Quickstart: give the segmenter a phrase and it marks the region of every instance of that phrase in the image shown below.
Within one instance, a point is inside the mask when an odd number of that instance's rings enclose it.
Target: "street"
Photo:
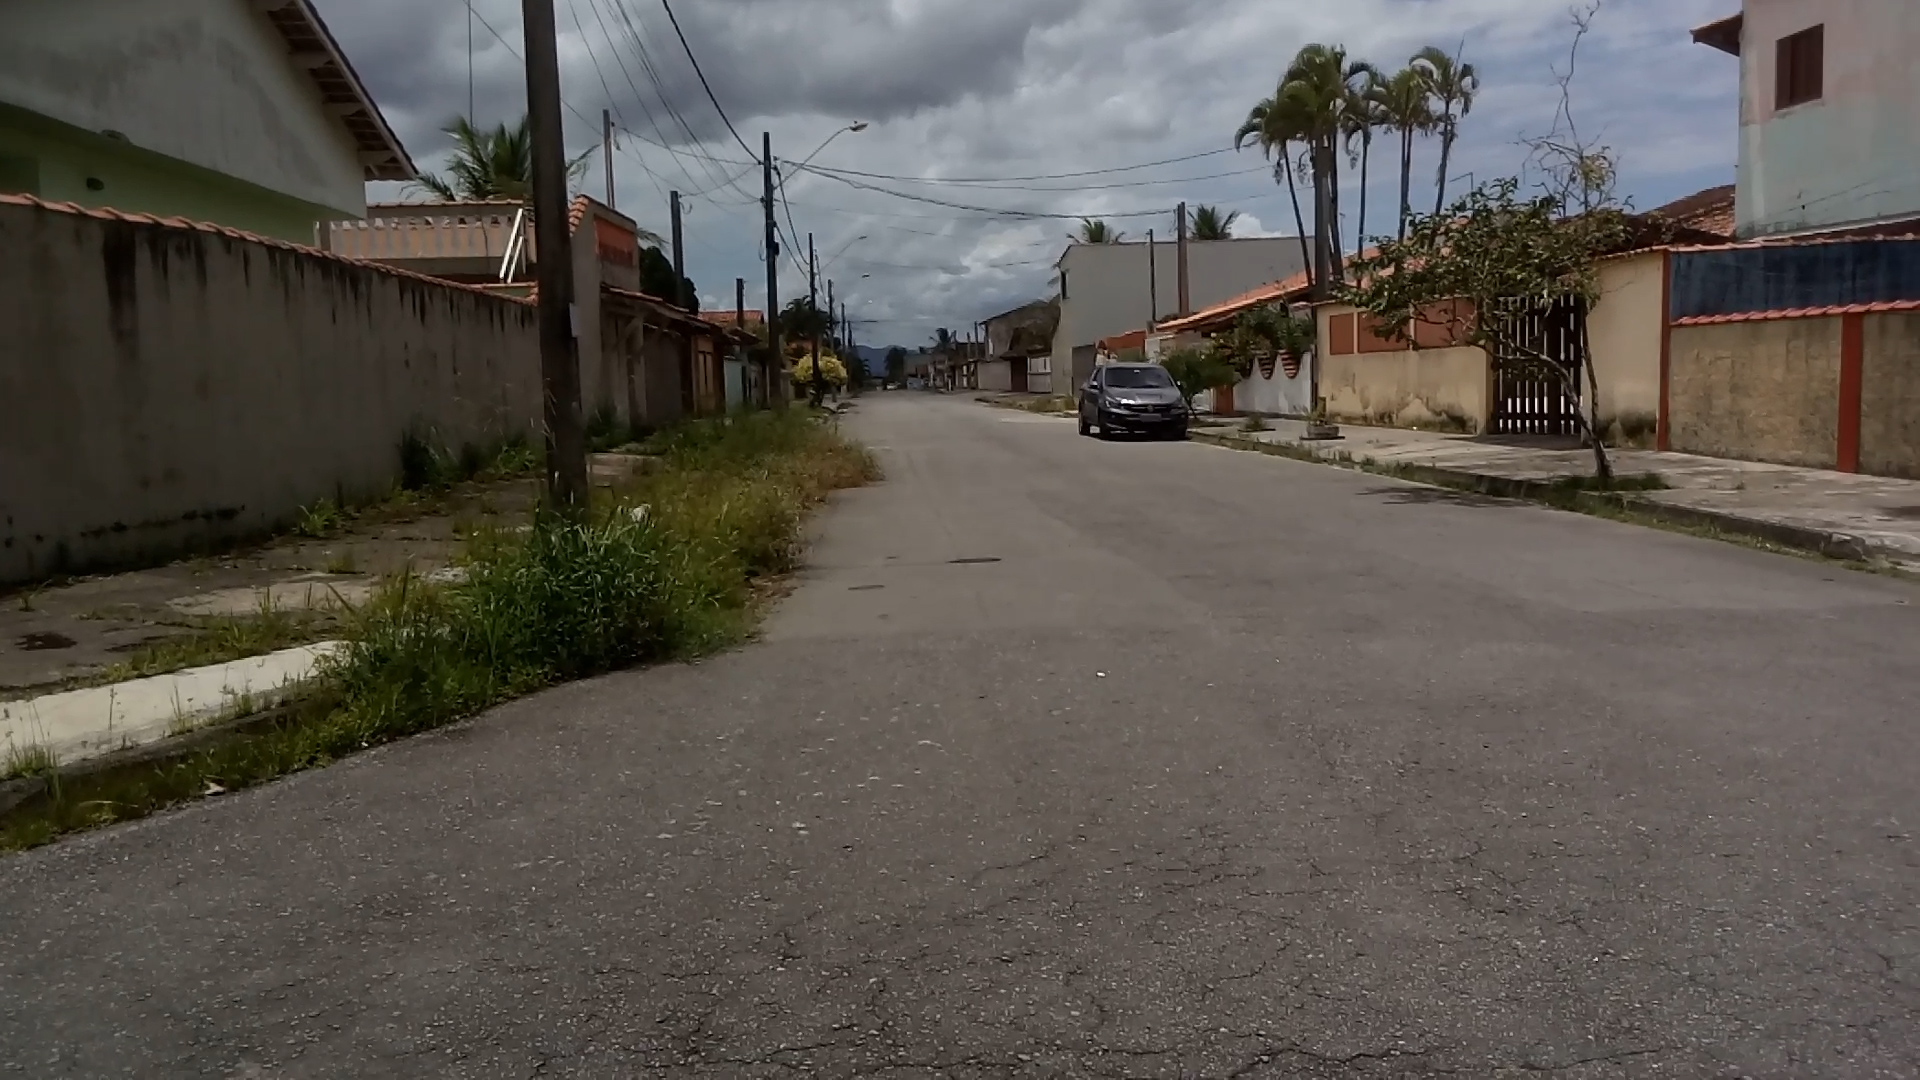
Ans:
[[[809,564],[754,645],[710,660],[576,683],[320,771],[0,860],[0,1057],[8,1075],[43,1077],[1410,1077],[1920,1077],[1920,587],[1809,560],[1211,446],[1080,439],[1069,420],[987,408],[956,395],[869,393],[843,423],[881,457],[887,481],[843,495],[817,521]]]

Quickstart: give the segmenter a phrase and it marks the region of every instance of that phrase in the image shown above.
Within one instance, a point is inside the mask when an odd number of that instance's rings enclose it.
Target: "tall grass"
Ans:
[[[470,538],[463,554],[464,580],[434,585],[409,575],[394,579],[347,617],[343,643],[283,720],[222,740],[187,758],[74,778],[0,820],[0,847],[29,846],[71,829],[131,818],[207,792],[230,791],[456,720],[540,687],[650,661],[698,656],[740,640],[753,626],[757,578],[794,567],[804,513],[834,490],[861,484],[877,475],[870,456],[803,412],[757,414],[691,424],[655,434],[650,443],[661,464],[575,519],[542,513],[525,532],[484,531]]]

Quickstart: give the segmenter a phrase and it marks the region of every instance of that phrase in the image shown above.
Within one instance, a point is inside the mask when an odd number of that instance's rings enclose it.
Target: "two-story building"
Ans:
[[[304,244],[314,244],[316,221],[364,216],[366,181],[416,179],[415,167],[309,0],[7,0],[0,4],[0,192],[32,195],[48,201],[202,221]]]
[[[1745,0],[1742,12],[1693,30],[1694,40],[1740,57],[1740,115],[1735,232],[1740,239],[1873,225],[1920,217],[1920,124],[1913,113],[1920,98],[1920,4],[1902,0]]]

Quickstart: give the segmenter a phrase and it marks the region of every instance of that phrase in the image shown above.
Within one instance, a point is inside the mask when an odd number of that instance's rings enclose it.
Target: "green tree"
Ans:
[[[1103,219],[1082,218],[1078,232],[1069,236],[1074,242],[1093,244],[1109,244],[1120,243],[1124,237],[1125,233],[1112,229]]]
[[[698,294],[693,280],[683,276],[679,278],[679,292],[676,296],[675,278],[671,261],[656,247],[642,247],[639,258],[640,291],[669,302],[683,305],[686,309],[697,312],[699,308]]]
[[[895,345],[888,350],[885,359],[885,378],[890,383],[904,383],[905,379],[907,355],[905,349]]]
[[[1598,257],[1618,249],[1629,233],[1627,219],[1619,209],[1607,205],[1566,216],[1567,200],[1554,194],[1520,199],[1517,179],[1506,178],[1474,189],[1440,214],[1413,218],[1404,239],[1383,242],[1377,254],[1355,258],[1354,284],[1344,287],[1341,297],[1367,313],[1390,336],[1408,340],[1416,323],[1439,327],[1448,339],[1482,348],[1496,364],[1555,380],[1569,399],[1585,399],[1589,410],[1598,405],[1591,363],[1582,365],[1538,339],[1533,320],[1513,316],[1564,305],[1589,306],[1599,298]],[[1576,412],[1595,459],[1596,476],[1605,482],[1614,474],[1600,434],[1589,412]],[[1578,368],[1587,369],[1587,393],[1581,393]]]
[[[1174,382],[1190,411],[1195,396],[1204,391],[1230,385],[1238,380],[1240,373],[1234,363],[1215,349],[1188,346],[1172,350],[1160,362]]]
[[[1233,226],[1241,215],[1240,211],[1234,210],[1223,212],[1216,206],[1202,204],[1191,209],[1188,216],[1189,236],[1195,240],[1223,240],[1231,238]]]
[[[1343,260],[1339,226],[1338,147],[1351,125],[1349,114],[1355,107],[1356,90],[1373,67],[1364,61],[1350,60],[1343,46],[1318,44],[1304,45],[1287,68],[1280,94],[1296,102],[1305,140],[1308,146],[1316,212],[1315,261],[1318,293],[1324,297],[1343,276]]]
[[[1413,56],[1409,66],[1420,72],[1430,100],[1439,107],[1432,111],[1433,124],[1441,139],[1441,154],[1436,180],[1435,215],[1444,207],[1451,152],[1457,138],[1459,121],[1469,113],[1480,88],[1474,64],[1464,63],[1435,46],[1427,46]]]
[[[1289,96],[1282,85],[1273,96],[1256,103],[1235,135],[1234,144],[1236,151],[1251,140],[1272,163],[1276,180],[1285,180],[1295,221],[1302,260],[1311,284],[1317,285],[1318,280],[1308,246],[1309,242],[1295,182],[1298,165],[1293,156],[1292,144],[1296,141],[1304,141],[1305,126],[1297,95]]]
[[[780,317],[780,324],[783,336],[789,348],[798,347],[810,350],[813,339],[817,336],[824,344],[830,341],[833,322],[826,312],[807,297],[797,297],[785,304]]]
[[[1410,183],[1414,137],[1431,131],[1434,123],[1429,92],[1424,78],[1418,69],[1410,67],[1393,74],[1378,85],[1377,98],[1383,126],[1393,128],[1399,136],[1400,164],[1400,210],[1399,239],[1405,239],[1408,223],[1412,215]]]
[[[1354,97],[1348,108],[1344,136],[1350,161],[1357,159],[1352,147],[1356,138],[1361,143],[1357,158],[1359,170],[1359,202],[1356,231],[1356,250],[1364,250],[1367,242],[1366,226],[1368,207],[1369,168],[1373,136],[1377,129],[1387,126],[1382,99],[1383,78],[1377,70],[1369,69],[1358,79],[1353,91]]]
[[[453,139],[454,151],[443,174],[425,173],[415,182],[419,190],[445,201],[509,200],[524,202],[532,198],[533,158],[528,120],[524,114],[511,128],[504,122],[490,129],[475,128],[467,117],[456,117],[441,130]],[[584,174],[594,149],[589,149],[567,163],[567,174],[570,187]],[[659,245],[661,237],[643,228],[639,233],[643,243]]]

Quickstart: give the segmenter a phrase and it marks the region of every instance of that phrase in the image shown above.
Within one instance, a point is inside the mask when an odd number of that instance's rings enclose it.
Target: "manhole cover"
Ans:
[[[1002,560],[997,557],[969,557],[965,558],[958,558],[950,560],[950,563],[962,565],[996,563]]]
[[[24,651],[40,651],[64,649],[73,647],[77,644],[75,640],[62,634],[50,632],[37,632],[24,635],[17,640],[17,646]]]

